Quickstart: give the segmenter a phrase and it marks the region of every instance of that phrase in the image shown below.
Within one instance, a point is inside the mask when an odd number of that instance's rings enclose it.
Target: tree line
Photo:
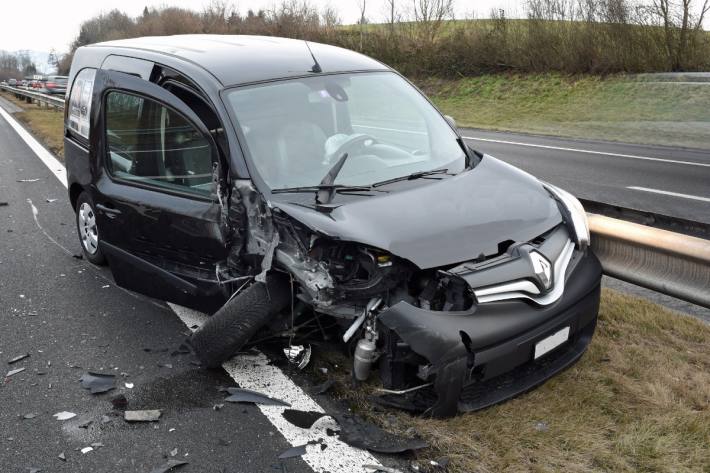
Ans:
[[[11,79],[21,79],[36,74],[37,68],[28,53],[23,51],[12,53],[5,51],[0,51],[0,79],[4,80]]]
[[[269,35],[304,39],[332,44],[360,51],[394,67],[411,76],[461,76],[502,71],[584,73],[603,74],[621,72],[701,71],[710,69],[710,32],[703,30],[703,22],[710,8],[710,0],[527,0],[524,19],[510,19],[504,10],[493,10],[487,19],[454,19],[454,0],[386,0],[385,12],[369,12],[367,0],[355,0],[361,13],[357,25],[343,25],[337,11],[332,6],[319,10],[304,0],[285,0],[274,8],[242,14],[230,4],[215,1],[200,11],[174,7],[145,8],[142,15],[134,18],[116,10],[93,17],[82,24],[70,52],[59,64],[59,72],[68,72],[73,52],[80,46],[102,41],[142,36],[196,33]],[[370,21],[379,13],[381,22]]]

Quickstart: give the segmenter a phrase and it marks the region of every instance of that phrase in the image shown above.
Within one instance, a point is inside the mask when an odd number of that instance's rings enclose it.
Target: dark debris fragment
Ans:
[[[416,450],[429,447],[428,443],[422,439],[401,437],[387,432],[355,415],[333,415],[340,426],[339,438],[344,442],[354,447],[380,453],[402,453],[408,451]]]
[[[93,422],[92,418],[83,422],[78,425],[78,428],[81,428],[88,429],[88,428]]]
[[[190,347],[185,344],[181,344],[178,348],[171,353],[171,356],[174,357],[180,355],[192,354],[191,353]]]
[[[282,460],[290,458],[299,457],[306,453],[306,446],[309,444],[305,444],[293,447],[285,451],[277,457]]]
[[[329,379],[314,388],[315,395],[316,394],[324,394],[326,393],[336,384],[335,380]]]
[[[164,464],[153,469],[150,473],[166,473],[174,469],[187,464],[189,462],[171,459]]]
[[[111,402],[114,408],[120,410],[125,410],[128,406],[128,401],[124,394],[122,394],[114,396],[111,400]]]
[[[292,424],[303,429],[310,429],[315,422],[325,415],[324,413],[315,411],[304,411],[293,409],[287,409],[282,412],[283,417]]]
[[[97,394],[104,393],[115,388],[115,375],[110,375],[97,373],[87,372],[80,379],[81,386],[86,389],[89,389],[92,394]]]
[[[224,399],[228,402],[249,403],[268,405],[273,405],[290,407],[291,405],[284,401],[270,397],[258,392],[250,390],[238,388],[231,388],[231,387],[226,390],[231,395]]]

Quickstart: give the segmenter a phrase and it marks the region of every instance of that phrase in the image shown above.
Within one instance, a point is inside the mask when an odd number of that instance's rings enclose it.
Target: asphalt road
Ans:
[[[80,253],[73,222],[74,218],[64,186],[0,116],[0,203],[0,245],[0,359],[4,372],[0,374],[0,462],[1,473],[30,472],[34,467],[46,472],[150,472],[170,459],[190,462],[180,472],[260,472],[363,471],[362,464],[379,462],[367,452],[349,447],[332,436],[323,441],[329,448],[309,446],[308,455],[281,461],[277,457],[303,439],[327,435],[314,429],[304,430],[287,423],[280,414],[284,408],[225,403],[220,387],[236,385],[237,374],[242,376],[243,387],[257,386],[278,391],[278,397],[289,400],[295,408],[323,409],[336,413],[339,407],[327,397],[303,394],[313,384],[302,376],[297,387],[277,366],[258,365],[247,357],[230,365],[230,375],[223,370],[206,371],[196,366],[190,354],[172,355],[189,333],[188,329],[200,316],[117,288],[108,269],[95,267],[73,256]],[[126,423],[110,399],[123,393],[130,409],[161,409],[162,415],[158,423]],[[80,386],[78,379],[87,371],[116,375],[116,390],[94,396]],[[52,416],[65,410],[77,416],[62,422]],[[11,365],[6,362],[25,353],[31,356]],[[386,464],[398,466],[399,458],[383,459]],[[81,450],[94,444],[94,450],[83,454]],[[10,371],[21,368],[25,370],[7,377]]]
[[[580,198],[704,222],[710,224],[710,150],[684,149],[594,141],[566,139],[533,135],[491,132],[469,129],[461,129],[470,146],[523,169],[540,178],[569,191]]]

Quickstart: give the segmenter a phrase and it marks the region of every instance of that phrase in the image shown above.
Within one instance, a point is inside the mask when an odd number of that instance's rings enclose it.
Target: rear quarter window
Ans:
[[[92,96],[96,69],[83,69],[77,75],[74,80],[71,91],[69,101],[69,109],[67,117],[67,128],[75,134],[89,140],[89,133]]]

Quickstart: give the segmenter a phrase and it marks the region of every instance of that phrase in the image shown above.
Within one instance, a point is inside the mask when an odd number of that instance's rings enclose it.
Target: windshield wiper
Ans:
[[[346,151],[331,168],[321,181],[318,187],[320,187],[316,195],[316,204],[325,205],[329,204],[332,200],[333,196],[335,195],[334,182],[348,157],[348,153]]]
[[[329,204],[336,193],[363,192],[385,192],[387,191],[374,189],[372,186],[360,186],[333,184],[348,157],[348,153],[344,153],[327,173],[321,181],[319,185],[275,189],[270,192],[275,193],[287,193],[310,192],[316,192],[316,205],[325,205]]]
[[[423,178],[429,178],[429,176],[439,175],[441,174],[454,175],[448,173],[448,168],[426,171],[415,172],[407,175],[394,178],[378,182],[373,184],[372,187],[378,187],[386,185],[392,183],[401,181],[412,180]]]
[[[363,192],[388,192],[380,189],[374,189],[370,186],[359,186],[335,184],[333,185],[325,185],[305,186],[285,188],[280,188],[271,190],[272,194],[289,193],[316,192],[329,189],[334,191],[336,193]]]

